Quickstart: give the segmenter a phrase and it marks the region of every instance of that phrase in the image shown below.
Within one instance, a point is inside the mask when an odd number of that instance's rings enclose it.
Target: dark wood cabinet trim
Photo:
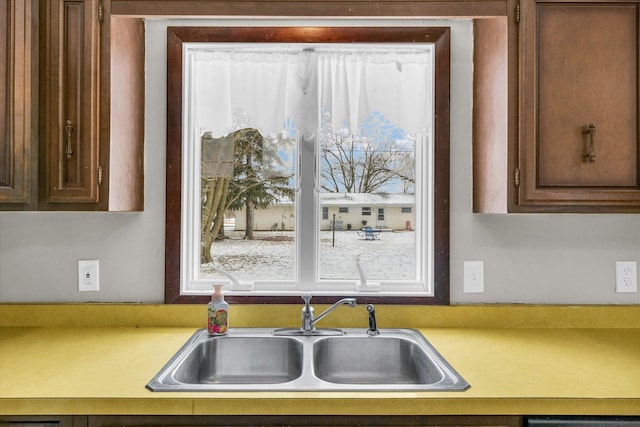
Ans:
[[[199,0],[156,0],[152,1],[120,0],[111,0],[113,15],[178,17],[187,16],[239,16],[292,17],[296,16],[331,17],[387,17],[391,16],[406,17],[436,17],[503,16],[507,15],[506,1],[501,0],[419,1],[379,1],[374,4],[367,0],[352,0],[346,1],[334,0],[310,1],[298,0],[244,0],[240,1],[228,0],[215,1]]]

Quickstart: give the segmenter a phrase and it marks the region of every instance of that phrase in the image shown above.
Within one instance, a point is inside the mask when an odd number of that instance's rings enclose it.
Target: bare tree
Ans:
[[[322,140],[321,167],[322,189],[328,192],[371,193],[382,190],[386,186],[392,183],[402,183],[404,192],[408,192],[414,182],[413,171],[413,150],[399,150],[395,141],[379,143],[373,143],[366,137],[345,136],[328,132],[324,132]]]

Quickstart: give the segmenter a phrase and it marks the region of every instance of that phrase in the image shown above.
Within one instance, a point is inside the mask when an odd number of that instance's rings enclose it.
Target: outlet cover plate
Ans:
[[[620,261],[616,263],[616,293],[633,293],[637,292],[637,263],[634,261]]]
[[[78,290],[82,292],[83,291],[99,291],[99,260],[78,260]]]
[[[463,282],[463,289],[464,293],[484,293],[484,261],[464,261]]]

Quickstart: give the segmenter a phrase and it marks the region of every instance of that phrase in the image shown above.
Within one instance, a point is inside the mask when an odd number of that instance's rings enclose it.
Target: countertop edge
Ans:
[[[399,415],[414,416],[419,415],[515,415],[519,416],[546,415],[640,416],[640,399],[547,398],[533,399],[489,398],[458,398],[452,397],[411,399],[411,405],[407,405],[407,398],[403,399],[403,413],[398,414],[394,400],[386,397],[350,397],[340,396],[341,407],[349,410],[337,409],[333,398],[313,399],[313,410],[308,409],[311,405],[302,405],[306,410],[293,409],[285,414],[274,409],[273,398],[264,398],[256,397],[251,399],[251,412],[246,411],[247,398],[232,398],[216,399],[215,403],[206,398],[196,399],[167,399],[159,398],[132,399],[122,398],[114,399],[76,398],[62,399],[0,398],[0,416],[41,415],[291,415]],[[277,400],[295,403],[309,398],[300,397]]]

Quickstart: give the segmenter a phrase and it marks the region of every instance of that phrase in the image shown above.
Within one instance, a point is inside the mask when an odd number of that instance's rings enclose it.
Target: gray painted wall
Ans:
[[[472,187],[471,156],[472,78],[472,30],[470,21],[452,22],[451,141],[451,297],[452,303],[485,303],[640,304],[639,294],[615,294],[615,260],[640,260],[640,215],[527,215],[475,215],[471,213]],[[163,301],[164,255],[166,48],[166,21],[147,22],[147,71],[145,165],[145,211],[137,213],[0,212],[0,302],[79,302],[83,301],[159,303]],[[485,260],[485,294],[465,294],[462,290],[462,267],[465,260]],[[100,292],[77,292],[77,259],[100,259]],[[411,25],[443,25],[442,21],[412,21]],[[372,21],[367,25],[378,25],[380,21]],[[185,25],[184,20],[171,25]]]

